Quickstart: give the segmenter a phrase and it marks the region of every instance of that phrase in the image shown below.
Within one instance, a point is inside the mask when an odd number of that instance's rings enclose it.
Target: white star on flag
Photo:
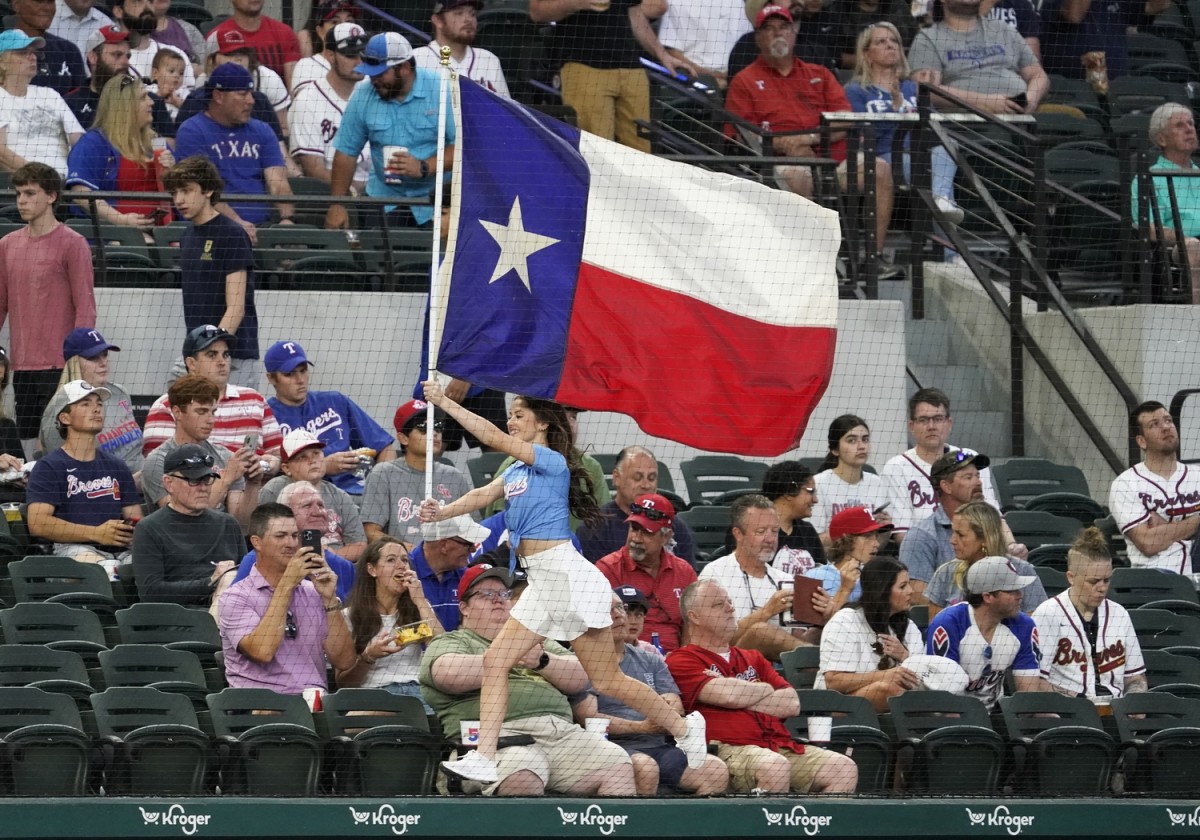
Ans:
[[[507,226],[481,219],[479,222],[498,244],[501,250],[489,284],[497,281],[511,270],[515,271],[527,290],[532,291],[528,274],[527,260],[531,255],[561,241],[557,239],[526,231],[523,226],[522,213],[519,201],[519,197],[515,197],[509,216]]]

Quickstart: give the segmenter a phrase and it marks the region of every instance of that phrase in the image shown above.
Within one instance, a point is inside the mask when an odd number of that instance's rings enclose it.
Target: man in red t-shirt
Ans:
[[[689,644],[669,654],[666,662],[688,712],[699,710],[706,720],[708,739],[717,742],[718,756],[729,766],[731,789],[742,794],[756,790],[766,793],[854,793],[857,783],[857,766],[844,755],[795,742],[782,721],[799,713],[800,707],[796,692],[760,653],[731,646],[738,627],[733,603],[723,588],[712,581],[698,580],[683,592],[681,607]]]
[[[795,157],[817,157],[821,113],[853,110],[842,87],[832,72],[823,66],[807,63],[795,57],[796,27],[788,7],[768,3],[755,18],[755,39],[760,55],[752,64],[735,75],[728,88],[725,107],[732,114],[774,135],[768,143],[764,137],[763,153]],[[893,188],[891,167],[877,158],[875,196],[876,224],[876,244],[881,247],[886,236],[892,212]],[[806,166],[777,167],[777,174],[791,190],[806,197],[813,196],[813,170]],[[829,156],[840,162],[837,171],[842,188],[846,185],[845,132],[833,132]],[[726,124],[724,133],[731,138],[738,134],[732,124]],[[882,276],[893,276],[899,271],[881,265]],[[860,190],[863,168],[860,164],[858,172]]]
[[[219,33],[231,30],[240,32],[246,44],[255,50],[259,63],[278,73],[290,90],[292,70],[300,57],[298,38],[290,27],[278,20],[262,14],[264,0],[231,0],[233,15],[214,28],[212,32]]]

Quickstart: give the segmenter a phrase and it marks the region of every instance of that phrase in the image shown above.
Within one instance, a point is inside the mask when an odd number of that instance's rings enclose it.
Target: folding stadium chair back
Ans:
[[[1114,570],[1108,597],[1130,610],[1141,607],[1154,601],[1175,599],[1197,603],[1196,589],[1187,578],[1181,575],[1145,568],[1118,568]]]
[[[1200,619],[1189,616],[1178,615],[1162,610],[1140,608],[1129,611],[1130,618],[1143,650],[1158,650],[1177,645],[1200,646]]]
[[[780,659],[785,679],[797,690],[813,689],[819,669],[820,661],[820,648],[816,646],[801,646],[781,654]]]
[[[57,650],[40,645],[26,644],[0,644],[0,686],[32,686],[48,692],[66,694],[78,702],[89,698],[94,691],[87,668],[79,654],[68,650]]]
[[[730,508],[726,506],[700,505],[678,513],[678,517],[688,526],[692,533],[698,557],[698,562],[703,563],[722,553],[725,545],[726,534],[730,526]]]
[[[1031,499],[1024,506],[1024,511],[1039,511],[1049,513],[1060,517],[1076,519],[1084,526],[1091,526],[1095,521],[1108,515],[1108,510],[1090,497],[1075,493],[1065,492],[1044,493]]]
[[[1012,747],[1014,763],[1013,777],[1028,795],[1049,796],[1097,796],[1107,793],[1117,751],[1116,741],[1104,731],[1098,711],[1087,698],[1069,697],[1052,692],[1020,692],[1000,699],[1007,736]]]
[[[1112,705],[1113,714],[1122,744],[1126,769],[1133,790],[1165,796],[1200,797],[1200,700],[1187,699],[1160,692],[1141,692],[1114,699]]]
[[[888,780],[892,765],[892,741],[880,728],[877,715],[867,699],[842,694],[834,691],[809,689],[798,692],[802,713],[784,722],[793,736],[808,741],[808,718],[815,716],[827,716],[833,719],[832,739],[826,747],[851,757],[858,769],[857,793],[884,793],[888,788]]]
[[[1005,520],[1017,542],[1022,543],[1032,549],[1045,544],[1053,544],[1072,543],[1081,528],[1081,524],[1077,519],[1065,517],[1039,511],[1013,510],[1005,514]]]
[[[171,649],[152,644],[123,644],[100,653],[99,659],[106,686],[112,687],[151,687],[163,692],[185,696],[197,709],[207,709],[208,682],[199,658],[191,651]]]
[[[310,796],[314,794],[321,765],[321,741],[315,730],[312,716],[304,699],[298,695],[280,695],[266,689],[228,688],[207,698],[220,756],[222,787],[232,792],[255,796]]]
[[[899,743],[898,763],[907,789],[935,794],[992,794],[996,788],[1004,750],[1003,738],[992,729],[988,711],[978,699],[937,691],[909,691],[888,700]]]
[[[749,490],[759,492],[767,467],[765,463],[724,455],[704,455],[681,462],[680,467],[684,477],[689,499],[692,505],[711,504],[728,504],[731,499],[723,501],[722,496]]]
[[[94,612],[54,603],[21,603],[11,608],[0,611],[0,625],[6,642],[12,644],[39,644],[61,650],[69,650],[78,653],[89,666],[98,665],[97,653],[107,647],[105,635],[99,619]]]
[[[331,738],[329,754],[335,767],[336,790],[341,793],[377,797],[412,795],[428,795],[433,792],[437,769],[445,745],[440,734],[431,733],[423,704],[415,697],[395,695],[381,689],[341,689],[324,697],[323,710]]]
[[[116,686],[92,696],[92,704],[101,741],[110,750],[111,762],[105,773],[106,792],[139,796],[189,796],[202,794],[212,750],[211,740],[200,728],[192,703],[185,697],[142,686]]]
[[[1003,508],[1007,509],[1018,506],[1039,495],[1054,492],[1069,492],[1091,496],[1084,473],[1078,467],[1056,464],[1047,460],[1034,458],[1012,458],[991,468],[993,482]]]
[[[75,703],[65,695],[45,692],[34,687],[2,687],[0,691],[0,755],[6,792],[17,797],[78,796],[85,794],[91,746]]]
[[[1045,543],[1032,549],[1028,556],[1028,562],[1036,568],[1049,568],[1065,573],[1067,569],[1067,557],[1071,545],[1063,543]]]
[[[488,452],[467,460],[467,466],[473,485],[478,488],[490,483],[495,477],[496,472],[507,457],[504,453],[496,452]]]
[[[1145,649],[1143,655],[1146,664],[1149,687],[1154,688],[1169,684],[1191,684],[1200,687],[1200,660],[1190,656],[1174,654],[1162,649]]]

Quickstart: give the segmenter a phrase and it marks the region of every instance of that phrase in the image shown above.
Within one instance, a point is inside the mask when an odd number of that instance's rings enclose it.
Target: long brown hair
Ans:
[[[575,447],[565,409],[559,403],[539,398],[519,395],[514,398],[523,403],[534,415],[538,421],[548,424],[546,432],[547,446],[565,458],[570,472],[568,503],[570,513],[583,523],[594,528],[603,522],[603,515],[595,498],[595,487],[591,476],[582,465],[579,452]]]
[[[378,565],[383,548],[390,544],[403,545],[401,541],[393,537],[385,535],[370,543],[356,564],[355,580],[348,597],[348,610],[352,635],[356,652],[360,654],[383,627],[376,595],[376,578],[369,574],[368,567]],[[407,590],[400,594],[395,614],[395,627],[419,621],[421,615]],[[407,551],[404,560],[408,562]]]

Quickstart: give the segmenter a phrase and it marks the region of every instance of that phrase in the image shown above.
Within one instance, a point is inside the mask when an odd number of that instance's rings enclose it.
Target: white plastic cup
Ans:
[[[386,184],[395,185],[403,183],[404,179],[402,175],[390,169],[390,162],[395,154],[409,152],[407,147],[392,145],[385,145],[382,151],[384,174],[384,180]]]
[[[585,722],[585,727],[586,731],[596,734],[607,740],[610,721],[606,718],[596,717],[588,717]]]
[[[460,723],[460,740],[463,745],[468,746],[477,746],[479,742],[480,721],[476,720],[462,720]]]
[[[833,720],[830,716],[810,716],[807,721],[808,725],[808,740],[813,743],[826,744],[831,741]]]
[[[166,138],[160,137],[154,137],[152,140],[152,150],[157,151],[161,151],[169,148],[169,146]]]

